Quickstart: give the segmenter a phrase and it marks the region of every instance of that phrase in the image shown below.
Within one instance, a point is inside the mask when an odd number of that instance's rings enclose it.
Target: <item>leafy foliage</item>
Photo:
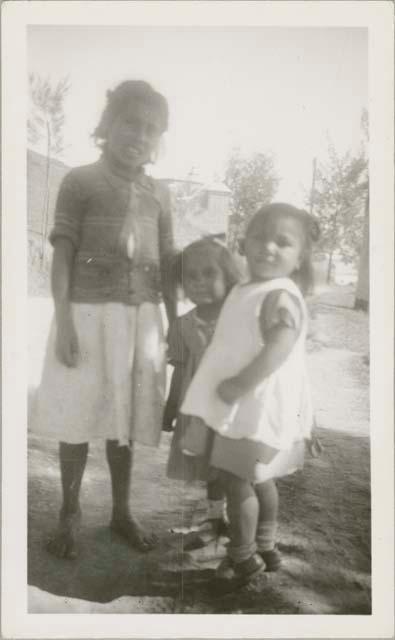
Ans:
[[[329,255],[328,275],[326,279],[330,280],[333,255],[338,254],[346,264],[355,262],[359,255],[362,243],[364,218],[364,205],[366,200],[368,188],[368,163],[364,148],[355,156],[349,151],[342,155],[338,154],[331,144],[328,150],[328,161],[324,164],[318,164],[316,175],[314,194],[314,210],[319,219],[321,230],[320,249]]]
[[[225,183],[231,191],[229,230],[229,242],[231,247],[235,246],[238,238],[243,232],[248,221],[261,205],[271,202],[278,188],[279,180],[275,168],[273,155],[265,153],[255,153],[247,157],[243,156],[239,149],[235,149],[228,161],[225,178]]]
[[[63,129],[65,120],[64,109],[64,100],[70,88],[69,82],[67,77],[60,80],[56,85],[52,86],[50,81],[36,74],[29,74],[30,108],[27,125],[28,141],[33,147],[43,145],[45,150],[46,164],[45,190],[43,204],[41,239],[41,261],[43,267],[45,256],[45,247],[48,230],[50,179],[51,158],[60,156],[64,150],[63,141]]]
[[[45,79],[36,74],[29,74],[30,103],[30,111],[27,124],[28,140],[34,147],[42,141],[45,142],[48,155],[57,157],[61,155],[64,149],[63,142],[63,130],[65,119],[63,105],[64,107],[64,100],[70,88],[69,82],[67,77],[60,80],[56,85],[52,86],[49,79]]]

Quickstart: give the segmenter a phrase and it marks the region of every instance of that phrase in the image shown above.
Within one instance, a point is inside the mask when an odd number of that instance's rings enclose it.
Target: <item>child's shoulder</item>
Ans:
[[[246,290],[251,295],[264,296],[262,297],[270,296],[270,297],[278,295],[281,293],[287,294],[299,299],[303,298],[303,294],[295,282],[289,278],[285,277],[280,277],[265,281],[256,281],[258,282],[251,281],[243,283],[238,287],[240,291]]]
[[[297,285],[290,278],[277,278],[268,281],[246,282],[236,286],[234,289],[236,294],[235,304],[243,309],[246,313],[252,304],[255,310],[257,304],[260,311],[259,315],[265,314],[268,309],[270,315],[281,307],[288,307],[292,309],[304,309],[303,297]]]

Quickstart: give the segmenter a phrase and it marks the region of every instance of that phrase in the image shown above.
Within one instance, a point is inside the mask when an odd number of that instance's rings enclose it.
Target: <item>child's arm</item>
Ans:
[[[77,176],[77,170],[71,170],[64,178],[60,186],[55,209],[55,223],[49,238],[54,248],[51,275],[51,285],[55,308],[56,328],[56,354],[61,363],[70,367],[76,366],[78,357],[78,342],[73,320],[70,299],[70,283],[75,253],[79,245],[81,221],[84,213],[85,199],[82,185]]]
[[[162,280],[163,300],[165,307],[169,326],[171,326],[177,316],[177,297],[176,288],[174,284],[170,280],[167,273],[167,265],[165,268],[166,272],[165,275],[162,275]]]
[[[223,401],[229,404],[236,402],[239,397],[252,390],[281,366],[289,355],[300,333],[301,317],[299,303],[288,292],[275,291],[268,295],[260,311],[259,321],[260,329],[263,338],[264,344],[260,352],[247,367],[240,371],[238,375],[224,381],[220,384],[217,391]]]
[[[168,396],[163,416],[162,429],[166,431],[171,431],[181,403],[182,384],[185,373],[185,366],[188,359],[189,352],[185,344],[183,334],[183,322],[182,318],[177,318],[170,327],[167,338],[168,346],[168,362],[173,368],[173,372]]]
[[[242,370],[238,375],[223,381],[219,386],[217,391],[222,400],[229,404],[236,402],[240,397],[257,386],[267,377],[279,368],[285,361],[293,347],[298,337],[298,332],[295,328],[279,325],[272,328],[266,335],[267,342],[260,352],[249,365]]]
[[[164,411],[162,427],[163,431],[172,431],[174,422],[177,416],[180,403],[182,381],[184,372],[184,366],[179,363],[175,363],[171,381],[169,393]]]
[[[165,305],[168,321],[170,328],[177,315],[177,297],[176,286],[172,279],[172,271],[171,266],[173,257],[175,252],[174,247],[173,222],[171,212],[170,192],[161,185],[161,201],[162,205],[159,223],[160,254],[161,270],[162,290],[163,300]]]
[[[51,285],[54,302],[56,323],[57,330],[56,335],[56,354],[61,363],[71,367],[75,367],[77,363],[79,353],[78,340],[73,321],[69,294],[71,270],[73,265],[75,250],[71,241],[65,237],[57,237],[54,243],[54,249],[51,274]]]

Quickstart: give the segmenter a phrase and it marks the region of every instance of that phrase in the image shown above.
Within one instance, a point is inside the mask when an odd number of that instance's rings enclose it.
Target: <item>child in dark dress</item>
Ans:
[[[208,440],[206,450],[202,456],[192,457],[184,453],[182,443],[189,417],[181,415],[178,411],[190,382],[197,368],[202,356],[214,333],[217,319],[224,301],[230,290],[239,280],[239,273],[232,256],[224,244],[211,236],[193,243],[184,249],[175,261],[175,279],[182,288],[186,296],[195,306],[192,310],[177,318],[171,327],[168,338],[169,349],[168,354],[170,363],[174,368],[172,382],[164,416],[164,430],[170,430],[175,420],[175,429],[170,452],[167,471],[168,477],[188,482],[201,481],[207,482],[208,513],[207,517],[210,532],[216,536],[226,533],[226,521],[224,515],[224,491],[210,469],[209,464],[212,440]]]

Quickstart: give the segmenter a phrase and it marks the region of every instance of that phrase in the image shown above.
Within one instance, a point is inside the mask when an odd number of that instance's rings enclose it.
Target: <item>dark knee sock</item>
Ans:
[[[106,440],[106,454],[111,476],[112,493],[113,503],[113,518],[124,518],[130,516],[129,506],[132,460],[132,445],[119,446],[119,440]]]
[[[271,550],[275,547],[278,523],[278,512],[279,500],[277,487],[274,480],[272,479],[263,483],[259,484],[255,487],[259,503],[259,517],[257,529],[257,546],[259,551],[267,551]]]
[[[226,520],[225,495],[225,491],[219,478],[214,479],[216,480],[212,480],[207,483],[208,519]]]
[[[88,452],[88,443],[72,444],[61,442],[59,444],[59,454],[63,495],[63,499],[62,512],[64,515],[77,512],[79,508],[79,498],[82,479],[86,464]]]

